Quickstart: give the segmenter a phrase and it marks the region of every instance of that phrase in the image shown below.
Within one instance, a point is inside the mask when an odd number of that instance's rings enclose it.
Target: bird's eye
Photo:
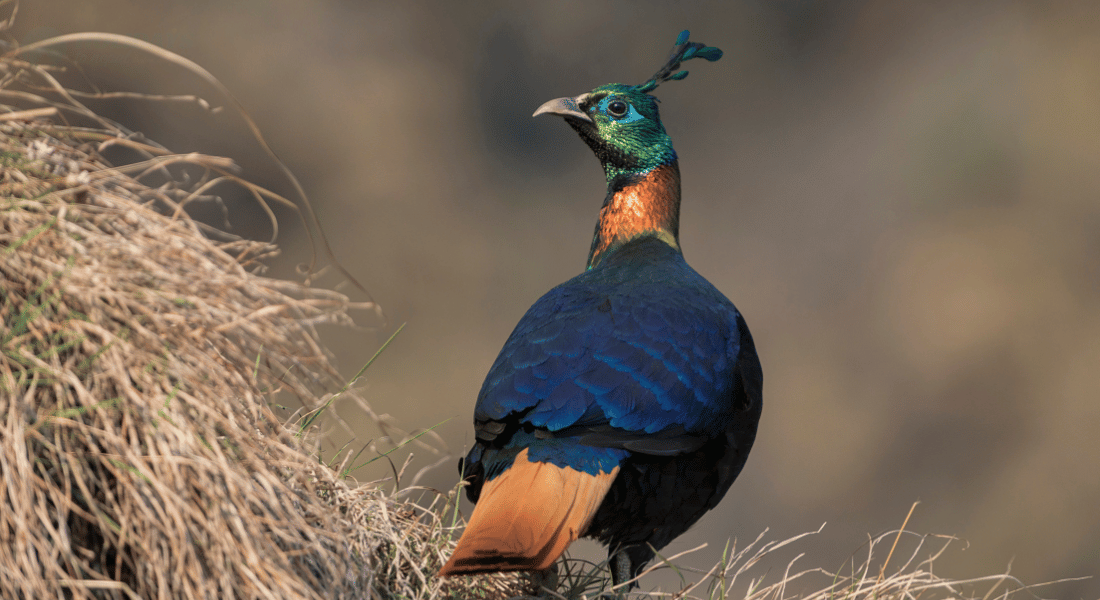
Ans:
[[[607,109],[609,114],[616,117],[623,117],[627,112],[628,107],[626,103],[617,99],[608,104]]]

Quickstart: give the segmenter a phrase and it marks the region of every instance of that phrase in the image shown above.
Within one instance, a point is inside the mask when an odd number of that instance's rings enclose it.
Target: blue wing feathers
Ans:
[[[542,347],[536,342],[532,342],[515,348],[510,357],[510,361],[513,368],[518,370],[535,366],[544,362],[549,357]]]
[[[520,427],[546,429],[559,439],[530,440],[518,433],[507,445],[516,449],[531,441],[531,460],[545,459],[560,465],[602,465],[616,455],[576,442],[582,436],[607,429],[593,439],[614,440],[640,448],[675,449],[673,441],[648,444],[639,440],[673,429],[684,432],[686,448],[701,436],[708,439],[720,435],[725,424],[720,416],[729,412],[740,336],[739,315],[731,303],[669,248],[667,252],[628,265],[605,263],[549,291],[528,310],[506,342],[481,391],[475,411],[477,421],[518,419]]]
[[[617,387],[620,383],[620,377],[617,371],[613,370],[605,363],[597,361],[591,367],[577,375],[573,381],[593,396],[601,397]]]
[[[541,439],[530,433],[520,431],[513,438],[511,443],[502,448],[477,446],[471,452],[467,460],[479,462],[485,465],[485,475],[487,479],[492,479],[509,468],[520,451],[527,447],[529,460],[537,462],[549,462],[558,466],[572,468],[594,474],[599,471],[609,472],[629,455],[628,451],[616,448],[577,445],[554,439]]]

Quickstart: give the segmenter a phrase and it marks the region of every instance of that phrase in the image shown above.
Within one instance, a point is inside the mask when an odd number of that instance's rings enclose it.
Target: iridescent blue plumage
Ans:
[[[484,382],[475,411],[476,421],[501,421],[513,413],[524,412],[523,421],[561,436],[580,436],[604,426],[642,437],[679,425],[688,433],[712,437],[720,434],[731,411],[733,376],[718,380],[721,373],[732,373],[731,358],[739,354],[738,316],[733,304],[688,265],[679,252],[659,241],[649,237],[619,251],[610,259],[551,290],[530,308],[505,344]]]
[[[504,344],[480,391],[474,413],[477,440],[461,467],[470,499],[480,504],[444,575],[496,570],[545,568],[579,535],[590,535],[609,545],[615,582],[635,577],[657,551],[717,504],[740,471],[753,444],[761,408],[762,375],[754,344],[742,317],[730,301],[683,260],[678,237],[680,186],[676,154],[658,116],[656,101],[646,93],[662,82],[684,78],[679,63],[692,58],[718,59],[722,51],[689,41],[684,31],[664,68],[638,87],[611,83],[579,96],[551,101],[535,112],[561,115],[592,149],[603,165],[608,184],[586,271],[549,291],[528,310]],[[536,487],[552,497],[530,497],[525,486]],[[493,501],[480,498],[490,488]]]

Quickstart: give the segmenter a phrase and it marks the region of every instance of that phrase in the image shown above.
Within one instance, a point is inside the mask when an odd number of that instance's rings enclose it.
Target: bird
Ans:
[[[607,186],[584,272],[548,291],[530,307],[507,339],[480,389],[474,411],[475,442],[458,467],[474,509],[441,576],[507,571],[545,571],[580,537],[592,537],[608,547],[608,565],[614,585],[636,586],[639,575],[660,550],[717,505],[741,471],[754,442],[762,408],[762,371],[755,345],[745,321],[733,303],[685,261],[678,238],[681,189],[677,155],[659,117],[657,99],[649,94],[661,83],[685,78],[681,62],[691,59],[719,60],[722,50],[689,40],[686,29],[678,36],[667,63],[642,85],[606,84],[581,95],[546,101],[533,114],[560,116],[593,151],[605,171]]]

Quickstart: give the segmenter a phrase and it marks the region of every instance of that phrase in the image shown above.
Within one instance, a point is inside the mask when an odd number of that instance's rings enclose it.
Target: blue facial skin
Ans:
[[[634,122],[644,118],[631,104],[616,96],[607,96],[597,105],[597,109],[600,113],[605,114],[616,123],[626,124]],[[609,110],[609,105],[613,102],[617,102],[615,108],[619,113]],[[625,106],[625,112],[621,111],[620,106]]]

